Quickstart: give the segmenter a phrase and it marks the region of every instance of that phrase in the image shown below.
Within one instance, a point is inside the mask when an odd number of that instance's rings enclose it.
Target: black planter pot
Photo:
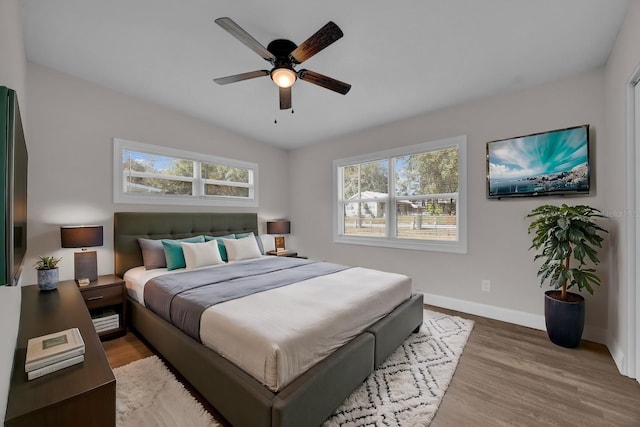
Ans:
[[[545,291],[545,319],[547,332],[549,337],[552,342],[560,346],[571,348],[577,347],[580,342],[584,327],[585,315],[585,302],[583,297],[577,294],[568,292],[575,301],[563,301],[552,297],[552,295],[560,295],[560,291]]]

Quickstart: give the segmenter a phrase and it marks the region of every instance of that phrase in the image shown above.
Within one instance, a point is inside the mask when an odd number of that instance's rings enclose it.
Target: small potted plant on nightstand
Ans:
[[[547,280],[555,290],[545,291],[545,321],[549,338],[555,344],[570,348],[578,346],[583,332],[585,315],[585,300],[581,295],[566,291],[575,285],[579,291],[585,290],[593,294],[593,285],[600,285],[600,279],[593,268],[586,264],[594,265],[599,263],[598,252],[603,239],[598,233],[607,231],[596,224],[593,219],[604,217],[599,210],[585,205],[570,206],[563,204],[562,206],[544,205],[533,210],[527,217],[534,218],[528,229],[529,233],[535,232],[530,248],[538,251],[534,259],[545,260],[537,272],[542,286]],[[579,265],[571,267],[570,262],[572,257]]]
[[[60,262],[61,258],[58,258],[46,256],[40,256],[38,260],[34,266],[37,270],[37,282],[40,289],[46,291],[56,289],[59,279],[59,271],[56,265]]]

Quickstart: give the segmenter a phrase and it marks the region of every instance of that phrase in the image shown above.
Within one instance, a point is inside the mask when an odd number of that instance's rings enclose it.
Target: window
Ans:
[[[466,253],[466,137],[462,136],[352,158],[336,160],[334,164],[336,212],[334,242],[343,243],[462,253]]]
[[[151,145],[114,138],[114,202],[120,203],[212,205],[257,207],[257,164]]]

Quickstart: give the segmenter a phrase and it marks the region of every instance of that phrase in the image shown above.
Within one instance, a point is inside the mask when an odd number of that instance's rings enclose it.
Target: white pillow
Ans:
[[[239,239],[222,239],[228,254],[228,259],[230,262],[261,257],[262,256],[254,235],[251,235],[247,237]]]
[[[275,249],[274,235],[260,235],[259,237],[262,241],[264,252],[265,253],[269,251],[274,251]]]
[[[180,242],[184,255],[186,267],[187,269],[191,269],[204,266],[221,264],[225,263],[222,259],[218,248],[218,244],[216,240],[202,243],[196,243]]]

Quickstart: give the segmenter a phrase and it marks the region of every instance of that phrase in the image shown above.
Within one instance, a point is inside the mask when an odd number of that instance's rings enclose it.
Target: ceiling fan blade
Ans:
[[[227,84],[241,81],[269,75],[269,71],[265,70],[258,70],[255,71],[233,75],[214,79],[214,83],[215,82],[220,85],[225,85]]]
[[[292,90],[291,92],[291,87],[287,87],[289,88],[279,88],[279,90],[280,110],[283,110],[290,109],[292,105],[291,98]]]
[[[268,61],[273,61],[277,58],[270,52],[260,43],[249,34],[236,23],[228,17],[222,17],[215,20],[216,23],[264,59]]]
[[[290,53],[290,58],[299,64],[305,61],[319,52],[342,37],[343,37],[343,33],[337,25],[331,21],[324,26]]]
[[[351,85],[316,72],[304,69],[298,72],[298,77],[302,80],[322,87],[344,95],[348,93],[351,87]]]

